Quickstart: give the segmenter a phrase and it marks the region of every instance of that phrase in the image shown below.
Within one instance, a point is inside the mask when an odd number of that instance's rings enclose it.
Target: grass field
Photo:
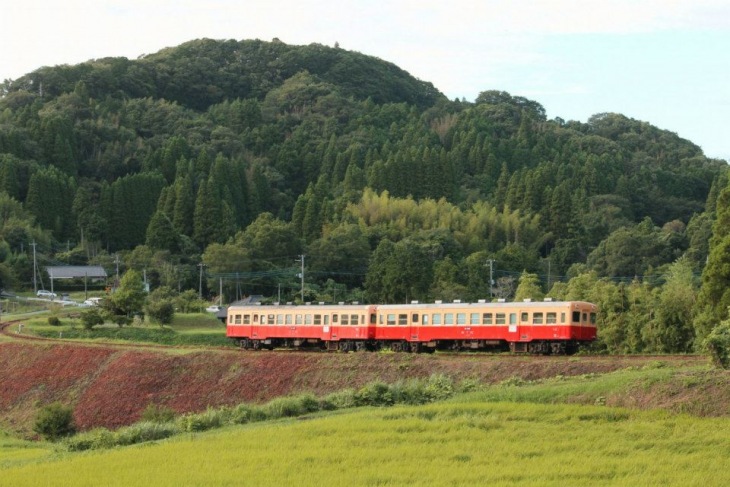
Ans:
[[[61,326],[53,326],[49,325],[47,316],[35,317],[24,321],[25,332],[43,337],[79,340],[96,340],[147,343],[181,346],[212,346],[235,347],[234,342],[225,336],[225,326],[210,313],[193,313],[189,314],[176,314],[172,324],[164,327],[149,323],[120,327],[113,324],[98,325],[91,330],[83,329],[80,319],[59,315]],[[81,310],[74,310],[77,315]]]
[[[308,421],[290,420],[231,427],[214,432],[189,434],[160,442],[100,452],[52,455],[19,465],[2,463],[0,485],[125,485],[278,485],[547,485],[690,485],[717,486],[730,484],[730,442],[727,419],[701,419],[658,412],[642,412],[598,406],[550,405],[483,401],[480,397],[462,396],[450,402],[416,407],[370,408],[311,417]]]

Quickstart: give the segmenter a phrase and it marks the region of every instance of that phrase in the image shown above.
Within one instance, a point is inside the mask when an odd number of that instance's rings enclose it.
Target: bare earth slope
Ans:
[[[148,404],[167,406],[178,412],[200,411],[210,407],[248,402],[263,402],[279,396],[307,392],[322,395],[346,388],[357,388],[374,380],[389,382],[410,378],[423,378],[435,373],[444,373],[457,381],[467,378],[477,379],[484,383],[497,383],[514,377],[526,380],[593,373],[604,373],[661,360],[677,365],[704,365],[706,360],[700,357],[526,357],[478,354],[451,355],[447,354],[421,355],[384,353],[251,352],[206,350],[198,351],[49,343],[1,342],[0,347],[0,425],[27,435],[38,408],[53,401],[73,405],[76,423],[82,430],[100,426],[113,428],[136,422]],[[644,389],[625,397],[607,398],[608,403],[637,407],[659,407],[705,415],[730,415],[730,375],[720,374],[710,381],[687,387],[680,382],[677,386]]]

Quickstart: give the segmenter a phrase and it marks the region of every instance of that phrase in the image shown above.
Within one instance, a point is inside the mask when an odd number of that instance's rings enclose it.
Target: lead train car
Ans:
[[[580,344],[595,341],[597,307],[593,303],[574,301],[555,301],[533,302],[526,301],[505,303],[447,303],[396,305],[260,305],[230,306],[227,311],[227,336],[238,341],[242,348],[302,348],[311,347],[342,351],[390,349],[394,351],[429,352],[439,349],[453,350],[464,349],[508,349],[514,352],[569,354],[575,352]]]

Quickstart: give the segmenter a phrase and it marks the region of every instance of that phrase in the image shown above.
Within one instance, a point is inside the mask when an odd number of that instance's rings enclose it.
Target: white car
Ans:
[[[84,301],[83,304],[86,306],[100,306],[102,298],[98,297],[93,297]]]
[[[50,298],[52,299],[57,297],[57,295],[56,294],[46,290],[38,290],[36,294],[38,296],[36,297]]]
[[[222,309],[222,307],[217,305],[211,305],[206,308],[206,312],[212,313],[216,313]]]

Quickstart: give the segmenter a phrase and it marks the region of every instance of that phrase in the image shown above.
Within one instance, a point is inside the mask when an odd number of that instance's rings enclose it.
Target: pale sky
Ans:
[[[496,89],[535,100],[545,107],[549,118],[585,121],[593,114],[614,111],[676,133],[702,147],[706,155],[730,160],[730,0],[392,0],[385,2],[365,0],[0,0],[0,80],[17,78],[42,66],[79,63],[93,58],[124,56],[132,59],[197,38],[273,40],[298,45],[318,43],[356,51],[390,61],[420,79],[430,82],[450,98],[463,98],[472,102],[481,91]]]

